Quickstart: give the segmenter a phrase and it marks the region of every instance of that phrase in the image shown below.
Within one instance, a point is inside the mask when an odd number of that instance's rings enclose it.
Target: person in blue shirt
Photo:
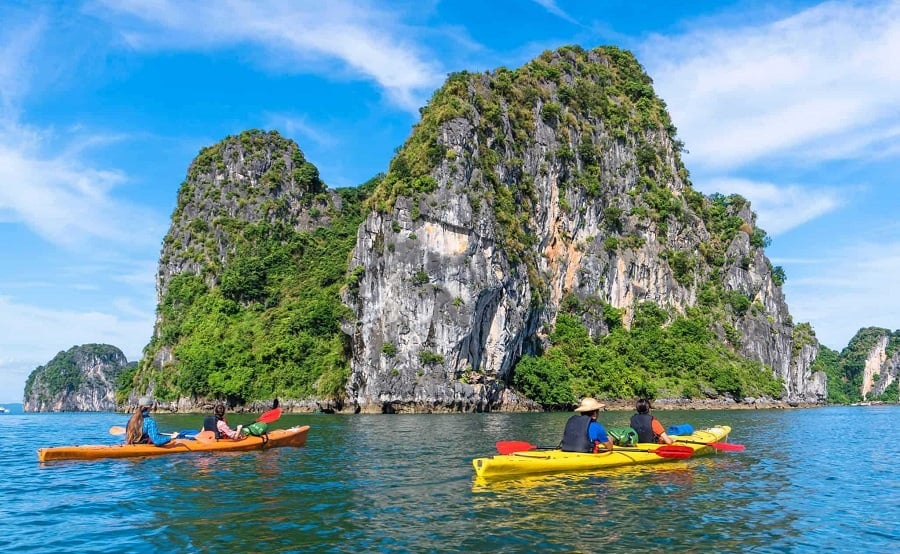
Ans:
[[[564,451],[571,452],[589,452],[598,453],[601,443],[608,452],[613,450],[613,444],[604,427],[597,420],[599,411],[606,406],[593,398],[583,398],[578,408],[574,410],[577,414],[570,417],[566,424],[560,448]]]
[[[138,406],[129,420],[126,429],[126,444],[152,444],[158,446],[165,444],[171,441],[174,436],[159,433],[157,424],[153,418],[149,416],[150,409],[153,403],[149,397],[141,397],[138,402]]]

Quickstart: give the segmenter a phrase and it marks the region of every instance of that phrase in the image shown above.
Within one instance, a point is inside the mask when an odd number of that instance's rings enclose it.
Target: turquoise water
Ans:
[[[474,482],[471,458],[492,454],[496,440],[527,440],[539,445],[556,445],[567,414],[346,415],[283,416],[276,426],[312,425],[306,447],[235,454],[189,454],[134,460],[37,463],[37,446],[115,442],[107,428],[126,423],[122,414],[0,415],[0,552],[439,552],[443,551],[552,552],[678,551],[683,552],[897,552],[900,540],[900,442],[894,437],[900,406],[873,406],[782,411],[657,412],[665,425],[688,422],[699,428],[723,423],[734,428],[731,441],[747,445],[746,451],[636,468],[479,484]],[[201,416],[157,416],[163,431],[194,427]],[[600,419],[610,426],[626,426],[629,413],[605,412]],[[232,426],[251,418],[232,415]]]

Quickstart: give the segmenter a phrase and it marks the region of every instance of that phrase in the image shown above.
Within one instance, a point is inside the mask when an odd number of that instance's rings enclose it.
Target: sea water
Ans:
[[[116,442],[108,427],[125,424],[127,416],[113,413],[0,415],[0,552],[608,552],[897,552],[900,548],[900,444],[894,431],[900,415],[897,405],[749,411],[656,411],[664,426],[690,422],[696,429],[720,424],[734,427],[729,441],[745,444],[747,450],[641,467],[480,483],[475,480],[471,459],[494,454],[497,440],[525,440],[544,447],[557,445],[568,414],[328,415],[285,415],[273,426],[311,425],[306,446],[245,453],[185,454],[128,460],[37,462],[37,447]],[[200,427],[202,415],[156,415],[162,431]],[[599,419],[609,427],[627,426],[628,412],[603,412]],[[250,423],[252,415],[231,414],[230,424]]]

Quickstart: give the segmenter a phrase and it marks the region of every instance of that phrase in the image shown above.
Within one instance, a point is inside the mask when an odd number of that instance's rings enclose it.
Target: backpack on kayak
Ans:
[[[266,434],[268,428],[268,424],[261,422],[255,422],[243,428],[251,435],[256,436],[261,436]]]
[[[694,431],[692,425],[688,424],[681,424],[677,425],[673,425],[668,428],[666,432],[668,436],[686,436],[691,435]]]
[[[611,428],[607,430],[614,445],[619,446],[635,446],[638,442],[638,435],[636,431],[630,427],[624,428]]]

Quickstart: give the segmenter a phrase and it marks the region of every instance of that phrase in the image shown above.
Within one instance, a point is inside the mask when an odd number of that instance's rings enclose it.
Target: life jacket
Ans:
[[[218,439],[220,438],[220,434],[217,427],[217,420],[214,415],[210,415],[205,417],[203,424],[203,431],[211,431],[215,434],[215,438]]]
[[[588,434],[590,424],[592,420],[591,416],[578,415],[574,415],[569,418],[564,429],[563,437],[560,448],[564,451],[569,452],[584,452],[588,453],[594,451],[594,446]]]
[[[649,414],[635,414],[631,417],[630,426],[637,432],[639,442],[644,443],[657,443],[659,438],[653,431],[652,426],[653,416]]]

